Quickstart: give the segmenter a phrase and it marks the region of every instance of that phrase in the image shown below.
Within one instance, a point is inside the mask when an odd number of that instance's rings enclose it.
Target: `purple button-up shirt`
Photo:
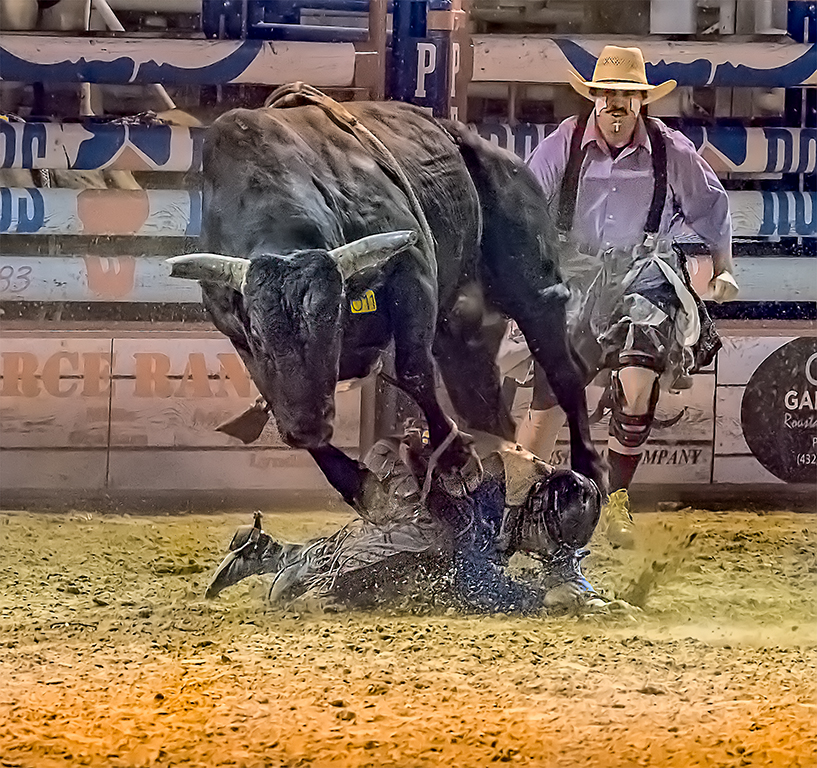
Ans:
[[[596,124],[595,115],[591,113],[581,143],[587,150],[581,172],[571,237],[577,245],[592,252],[614,248],[629,249],[643,241],[644,229],[654,189],[651,144],[642,119],[638,121],[632,142],[614,159]],[[730,256],[732,233],[727,194],[712,169],[697,153],[692,143],[682,134],[657,121],[666,140],[668,183],[667,195],[658,235],[671,239],[682,232],[685,224],[700,236],[713,255]],[[577,119],[571,116],[537,146],[527,161],[529,166],[542,185],[555,215],[563,176],[566,169],[572,135]]]

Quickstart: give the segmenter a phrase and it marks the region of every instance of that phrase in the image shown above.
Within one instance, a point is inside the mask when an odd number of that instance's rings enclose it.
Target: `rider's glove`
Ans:
[[[730,301],[736,298],[739,292],[739,288],[733,275],[727,271],[723,271],[713,277],[708,284],[709,294],[708,298],[718,303],[722,303],[726,301]]]

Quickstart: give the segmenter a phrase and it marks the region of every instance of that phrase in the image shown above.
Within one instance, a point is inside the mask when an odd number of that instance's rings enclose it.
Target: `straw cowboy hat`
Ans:
[[[647,81],[645,65],[642,51],[638,48],[625,48],[609,45],[603,48],[597,60],[592,80],[588,82],[582,79],[576,72],[569,70],[570,83],[577,92],[589,100],[595,99],[590,93],[590,89],[609,89],[623,91],[646,92],[645,104],[655,101],[670,93],[677,85],[676,80],[669,80],[658,85],[652,85]]]

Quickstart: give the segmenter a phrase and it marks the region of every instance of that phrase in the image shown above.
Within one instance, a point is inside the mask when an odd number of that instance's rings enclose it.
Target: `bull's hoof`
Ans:
[[[384,486],[373,472],[366,471],[360,491],[352,503],[353,508],[363,519],[376,524],[389,520],[390,505],[393,501]]]
[[[240,415],[221,424],[215,430],[239,439],[245,444],[251,443],[259,438],[269,419],[269,415],[263,403],[257,402]]]

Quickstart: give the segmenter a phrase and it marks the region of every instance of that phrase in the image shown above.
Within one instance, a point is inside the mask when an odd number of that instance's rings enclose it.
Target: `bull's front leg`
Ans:
[[[340,493],[344,500],[348,504],[365,519],[378,523],[381,516],[387,517],[390,500],[386,491],[374,473],[357,461],[351,458],[330,443],[316,448],[309,448],[309,452],[330,484]]]
[[[265,376],[262,368],[251,351],[246,331],[241,319],[241,297],[230,288],[208,283],[202,285],[204,302],[216,327],[230,339],[261,395],[248,410],[221,425],[216,429],[241,440],[245,443],[251,443],[259,437],[271,415],[268,396],[264,393]],[[364,466],[327,442],[316,447],[307,448],[328,481],[340,494],[344,501],[366,518],[376,518],[379,509],[386,509],[383,491],[377,478]]]
[[[428,279],[411,274],[407,268],[391,285],[390,311],[395,345],[395,371],[400,385],[414,400],[423,413],[427,422],[431,447],[435,449],[429,471],[439,470],[443,483],[449,492],[461,496],[473,491],[482,482],[482,466],[473,448],[473,440],[466,434],[459,432],[455,423],[443,410],[437,395],[435,365],[432,349],[436,328],[437,300],[436,286]]]

